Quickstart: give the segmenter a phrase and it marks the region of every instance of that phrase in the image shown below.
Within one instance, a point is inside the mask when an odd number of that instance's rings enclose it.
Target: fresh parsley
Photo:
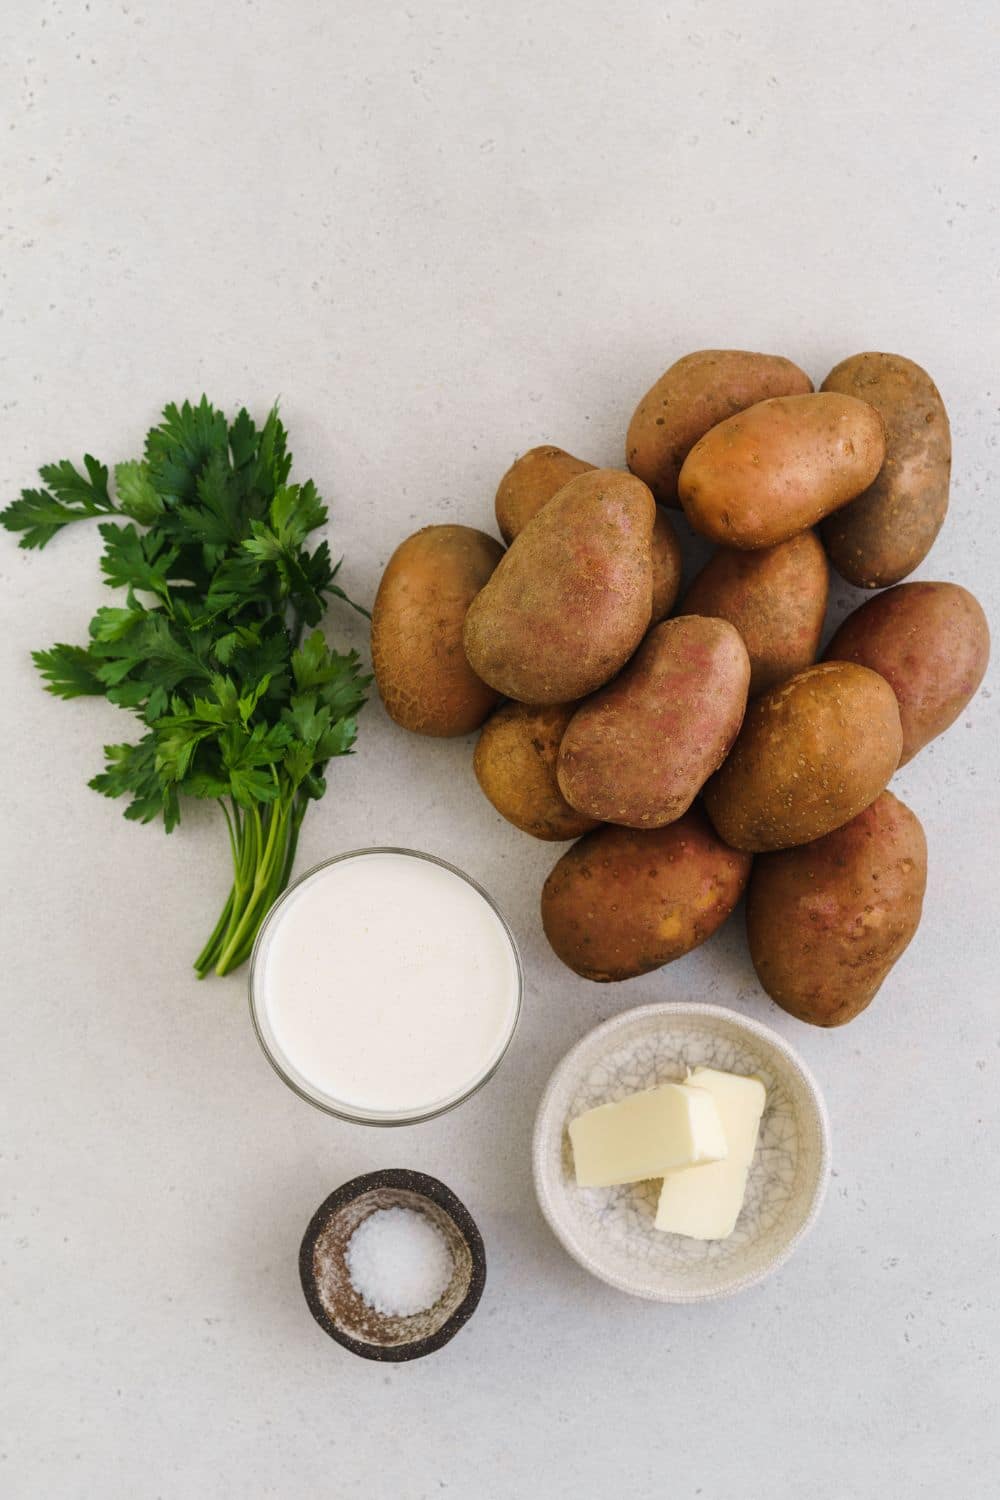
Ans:
[[[198,404],[169,405],[146,439],[143,458],[117,464],[112,488],[108,468],[86,454],[82,472],[67,459],[39,470],[44,489],[27,489],[0,514],[4,527],[21,535],[21,547],[43,548],[66,524],[100,516],[104,581],[125,593],[125,604],[101,607],[90,623],[87,646],[60,644],[32,654],[50,692],[65,699],[98,694],[136,715],[143,729],[137,742],[105,746],[105,768],[89,784],[107,797],[128,797],[125,817],[145,823],[161,818],[168,833],[180,822],[183,797],[218,800],[225,816],[233,858],[233,885],[215,928],[195,962],[197,974],[224,974],[246,961],[265,912],[288,883],[306,806],[324,794],[326,762],[352,751],[368,683],[356,652],[336,653],[317,629],[330,596],[352,603],[335,581],[337,572],[325,540],[310,550],[307,540],[328,518],[313,481],[290,483],[292,459],[276,406],[259,429],[244,409],[232,423],[203,396]]]

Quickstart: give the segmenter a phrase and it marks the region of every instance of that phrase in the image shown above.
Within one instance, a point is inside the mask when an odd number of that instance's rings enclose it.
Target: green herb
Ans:
[[[102,516],[102,571],[109,586],[126,590],[124,605],[100,607],[90,624],[88,646],[58,644],[33,656],[50,692],[65,699],[98,694],[138,716],[144,732],[136,742],[105,746],[106,767],[89,784],[105,796],[130,798],[125,817],[147,823],[161,817],[168,833],[179,823],[183,797],[219,800],[227,823],[234,869],[233,889],[194,968],[224,974],[246,961],[262,918],[288,882],[305,808],[324,794],[326,762],[351,751],[369,677],[361,674],[358,653],[336,654],[317,629],[330,595],[346,601],[326,541],[308,551],[306,540],[328,517],[313,482],[289,483],[292,459],[276,406],[259,430],[244,409],[231,424],[203,396],[199,404],[169,405],[146,439],[144,458],[115,466],[113,496],[107,468],[87,454],[83,473],[66,460],[39,470],[45,489],[27,489],[0,516],[6,529],[22,533],[21,547],[43,548],[67,523]]]

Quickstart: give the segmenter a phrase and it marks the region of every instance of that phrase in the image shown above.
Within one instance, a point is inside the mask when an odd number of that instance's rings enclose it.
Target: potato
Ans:
[[[814,532],[808,530],[776,546],[751,552],[720,548],[693,581],[682,604],[683,613],[714,616],[727,620],[739,631],[748,652],[751,666],[750,693],[752,697],[814,663],[819,646],[828,598],[829,571],[824,551]]]
[[[387,712],[396,723],[414,732],[439,737],[463,736],[479,726],[498,702],[498,693],[479,678],[468,663],[461,639],[467,609],[495,569],[505,550],[494,538],[466,526],[448,524],[427,526],[404,541],[392,555],[382,577],[372,613],[371,648],[375,678]]]
[[[498,489],[495,504],[498,527],[509,545],[531,518],[572,479],[585,472],[592,472],[595,466],[578,459],[556,447],[546,446],[529,450],[507,471]],[[675,603],[681,582],[682,562],[680,545],[666,513],[657,506],[652,539],[652,624],[665,619]]]
[[[556,774],[556,760],[562,736],[575,711],[576,704],[544,706],[505,703],[484,724],[474,754],[474,770],[483,792],[500,814],[518,828],[538,838],[551,841],[575,839],[595,826],[595,820],[579,813],[565,802],[559,789]]]
[[[664,622],[651,631],[633,660],[617,679],[581,705],[567,725],[556,765],[559,786],[569,805],[598,820],[638,828],[656,828],[673,822],[688,810],[702,785],[723,761],[738,732],[746,706],[751,663],[738,632],[726,621],[689,615]]]
[[[655,506],[648,488],[630,474],[614,470],[594,470],[571,481],[527,523],[467,612],[464,631],[465,649],[474,672],[503,695],[532,704],[560,704],[579,699],[611,679],[632,654],[650,623],[652,590],[651,545]]]
[[[768,398],[813,392],[811,379],[791,361],[781,357],[735,350],[701,350],[683,357],[666,371],[641,400],[630,421],[626,442],[628,468],[647,484],[660,504],[679,506],[677,482],[681,466],[694,444],[712,427],[741,410]]]
[[[830,662],[813,666],[760,696],[749,707],[742,729],[727,760],[705,787],[705,806],[719,835],[734,847],[753,852],[781,849],[811,841],[851,820],[883,791],[898,764],[903,735],[896,700],[890,685],[876,673],[853,663]]]
[[[845,579],[859,587],[879,588],[899,582],[917,567],[929,551],[943,523],[948,506],[952,443],[947,412],[934,382],[920,366],[898,355],[872,352],[854,355],[837,365],[823,383],[822,390],[850,395],[867,401],[881,414],[887,431],[885,465],[866,491],[822,525],[822,538],[834,566]]]
[[[806,845],[760,856],[754,863],[747,896],[747,930],[752,960],[763,988],[783,1009],[802,1020],[825,1028],[847,1023],[867,1007],[918,928],[926,881],[927,858],[925,834],[916,815],[887,791],[847,824]]]
[[[986,616],[974,596],[956,583],[920,581],[898,585],[872,598],[847,617],[826,648],[825,659],[856,662],[881,674],[891,685],[898,701],[903,737],[901,765],[952,724],[973,697],[985,674],[990,652],[990,635]]]
[[[617,981],[644,974],[682,956],[709,938],[732,912],[746,884],[752,859],[719,841],[701,810],[696,808],[663,829],[644,831],[607,827],[588,834],[563,855],[550,874],[543,889],[541,907],[544,931],[557,956],[580,976],[597,981]]]
[[[653,529],[651,549],[652,585],[652,608],[651,623],[655,625],[666,619],[676,600],[680,587],[682,572],[682,556],[679,542],[670,520],[662,508],[657,505]]]
[[[510,544],[528,522],[564,485],[584,472],[592,471],[595,466],[577,458],[560,448],[549,444],[531,449],[519,457],[502,478],[495,497],[495,510],[498,527],[505,541]]]
[[[682,505],[692,527],[718,544],[748,550],[771,546],[791,538],[857,496],[873,482],[885,457],[885,430],[879,413],[865,402],[848,395],[821,393],[777,398],[761,402],[715,426],[693,447],[682,467],[678,483]]]

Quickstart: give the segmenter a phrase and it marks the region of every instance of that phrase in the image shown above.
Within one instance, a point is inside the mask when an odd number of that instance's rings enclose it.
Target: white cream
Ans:
[[[504,1050],[516,1019],[519,979],[514,950],[505,926],[486,899],[462,877],[431,861],[402,853],[375,851],[322,867],[294,889],[267,925],[254,973],[255,1002],[264,1038],[276,1061],[294,1080],[333,1105],[374,1113],[423,1113],[459,1098],[488,1073]]]

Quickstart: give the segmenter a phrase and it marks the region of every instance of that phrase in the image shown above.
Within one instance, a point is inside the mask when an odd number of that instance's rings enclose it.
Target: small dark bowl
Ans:
[[[300,1248],[299,1267],[304,1296],[315,1319],[330,1337],[357,1356],[384,1362],[409,1361],[434,1352],[447,1344],[474,1313],[483,1292],[486,1276],[486,1257],[481,1235],[469,1212],[450,1189],[434,1177],[406,1169],[389,1169],[361,1175],[341,1186],[322,1203],[310,1221]],[[454,1273],[447,1289],[432,1307],[410,1316],[391,1316],[377,1312],[365,1303],[351,1282],[345,1259],[347,1244],[360,1223],[373,1212],[398,1205],[424,1213],[445,1236],[454,1260]]]

